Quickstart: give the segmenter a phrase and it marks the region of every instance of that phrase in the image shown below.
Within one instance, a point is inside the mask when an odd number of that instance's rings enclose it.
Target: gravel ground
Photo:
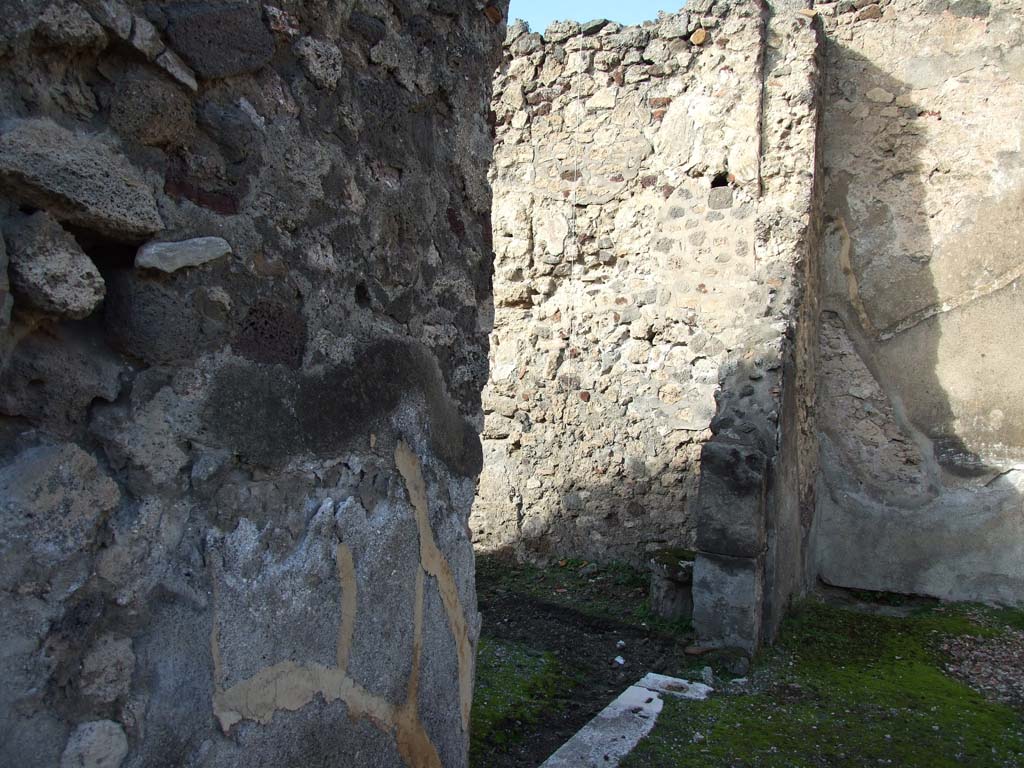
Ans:
[[[945,666],[946,671],[955,677],[962,680],[990,700],[1008,704],[1024,711],[1024,630],[1006,630],[1002,635],[987,638],[968,636],[949,638],[942,643],[941,648],[951,657]]]

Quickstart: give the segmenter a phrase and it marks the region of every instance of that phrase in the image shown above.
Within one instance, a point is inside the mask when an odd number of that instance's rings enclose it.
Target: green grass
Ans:
[[[906,618],[886,618],[807,602],[786,621],[778,644],[759,661],[770,681],[757,693],[714,696],[704,703],[668,701],[654,731],[623,764],[626,768],[682,766],[847,766],[884,765],[929,768],[960,765],[1009,767],[1024,766],[1024,718],[1009,707],[990,703],[969,688],[944,674],[937,644],[943,636],[969,634],[982,637],[1000,633],[1003,626],[1019,626],[1024,612],[980,608],[976,606],[922,607]]]
[[[863,590],[849,590],[847,595],[864,603],[897,607],[915,603],[920,604],[929,603],[933,605],[938,605],[940,601],[930,598],[925,598],[914,596],[910,596],[899,593]]]
[[[488,749],[504,745],[521,730],[506,725],[533,724],[557,706],[557,697],[574,684],[552,653],[542,653],[518,644],[482,637],[478,645],[475,692],[472,710],[471,749],[471,764],[478,764],[475,759]]]

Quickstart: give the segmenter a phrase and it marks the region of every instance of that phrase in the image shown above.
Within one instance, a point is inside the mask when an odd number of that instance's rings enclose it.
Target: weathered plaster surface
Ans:
[[[423,652],[424,581],[428,575],[438,581],[451,634],[458,650],[459,674],[457,682],[462,729],[468,732],[472,691],[474,642],[448,561],[437,547],[429,519],[427,492],[420,461],[408,445],[400,441],[395,448],[395,461],[415,513],[419,543],[419,568],[416,572],[412,629],[412,663],[404,700],[397,705],[368,691],[347,673],[353,634],[358,617],[356,612],[358,584],[350,548],[343,542],[337,543],[336,557],[341,597],[335,663],[331,666],[284,661],[261,668],[255,675],[223,689],[217,682],[228,677],[223,667],[216,607],[211,646],[215,684],[212,709],[226,735],[234,725],[246,719],[268,725],[277,712],[301,710],[318,696],[328,703],[339,700],[344,703],[350,717],[367,719],[384,732],[393,735],[400,755],[407,765],[417,768],[442,768],[440,756],[420,719],[418,698]],[[326,500],[311,523],[314,529],[333,525],[332,504]],[[402,622],[402,616],[390,616],[390,621]]]
[[[948,598],[1024,602],[1024,498],[1021,493],[1024,458],[1024,382],[1017,373],[1024,348],[1023,223],[1019,214],[1024,200],[1024,60],[1021,55],[1024,32],[1020,2],[904,2],[883,3],[879,18],[862,18],[835,5],[820,6],[828,32],[828,91],[824,124],[827,231],[822,263],[824,277],[819,404],[823,468],[817,527],[817,567],[823,580],[843,586],[928,594]]]

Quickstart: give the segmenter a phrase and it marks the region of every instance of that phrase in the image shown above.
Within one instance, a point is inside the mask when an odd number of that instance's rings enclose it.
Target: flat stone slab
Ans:
[[[128,242],[140,240],[164,228],[152,191],[140,172],[123,156],[96,136],[74,133],[47,119],[14,119],[4,126],[0,141],[0,186],[18,202],[45,209],[58,220],[93,230],[113,239]]]
[[[648,672],[637,684],[630,686],[544,762],[539,768],[615,768],[653,728],[663,705],[662,694],[693,700],[704,700],[714,690],[706,685]]]
[[[714,689],[704,683],[692,682],[682,679],[653,673],[649,673],[636,684],[652,692],[667,694],[680,698],[691,700],[705,700]]]
[[[141,268],[155,269],[170,273],[183,268],[201,265],[231,253],[231,248],[227,241],[219,237],[200,237],[187,240],[174,242],[151,242],[140,248],[136,255],[135,266]]]

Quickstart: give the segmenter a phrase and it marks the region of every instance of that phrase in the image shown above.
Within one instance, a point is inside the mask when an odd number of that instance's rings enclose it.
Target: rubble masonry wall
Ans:
[[[491,303],[489,94],[504,27],[505,4],[435,0],[290,0],[275,8],[252,2],[123,2],[119,0],[21,0],[8,4],[0,44],[0,628],[0,764],[23,766],[465,766],[478,614],[467,520],[481,463],[479,438]]]

